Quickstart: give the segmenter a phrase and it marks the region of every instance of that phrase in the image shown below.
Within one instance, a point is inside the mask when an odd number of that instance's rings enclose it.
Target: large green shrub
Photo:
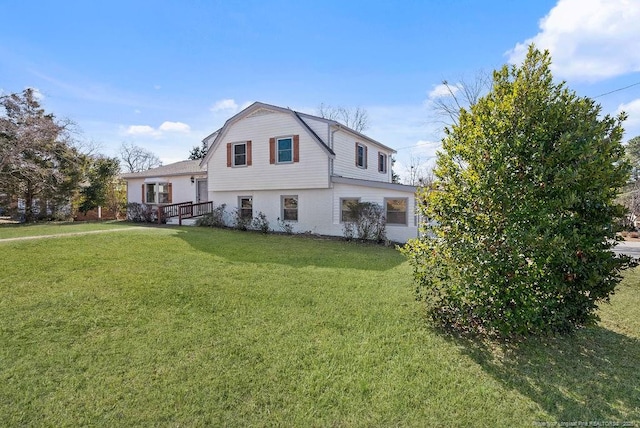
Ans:
[[[577,95],[552,79],[549,54],[531,47],[522,66],[506,66],[494,73],[492,90],[468,110],[461,110],[459,123],[447,131],[435,170],[436,182],[433,188],[420,194],[422,215],[427,219],[424,237],[409,243],[404,249],[414,267],[418,296],[428,302],[431,314],[436,321],[449,327],[500,336],[564,332],[595,321],[597,303],[608,300],[620,278],[620,271],[630,265],[629,258],[612,254],[614,219],[623,214],[623,208],[614,201],[618,190],[628,178],[629,170],[621,143],[623,114],[617,117],[601,116],[601,108],[593,100]]]

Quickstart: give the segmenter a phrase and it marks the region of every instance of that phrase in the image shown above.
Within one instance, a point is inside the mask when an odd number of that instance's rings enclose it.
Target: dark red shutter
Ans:
[[[294,163],[299,162],[299,135],[294,135],[293,138],[293,161]]]
[[[227,167],[231,167],[232,165],[232,147],[231,143],[227,143]]]
[[[252,164],[252,152],[251,147],[252,149],[252,144],[251,140],[247,140],[249,141],[246,141],[246,162],[247,166],[253,165]]]
[[[141,201],[144,205],[145,201],[145,186],[146,185],[142,184],[142,196]]]
[[[368,165],[368,150],[367,146],[364,146],[364,168],[367,169]]]
[[[168,186],[168,203],[171,204],[172,202],[172,183],[168,183],[167,188]]]
[[[358,167],[358,144],[356,141],[355,146],[355,166]]]
[[[276,158],[275,151],[276,153],[275,142],[275,138],[270,138],[269,141],[269,148],[270,160],[270,164],[275,164],[276,162]]]

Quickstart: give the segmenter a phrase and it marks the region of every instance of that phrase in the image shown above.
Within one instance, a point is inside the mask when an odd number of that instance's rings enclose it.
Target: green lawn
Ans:
[[[640,422],[640,270],[629,274],[610,304],[601,309],[602,325],[560,339],[536,340],[498,350],[443,335],[425,325],[421,304],[414,302],[410,267],[395,249],[327,240],[199,228],[130,228],[126,231],[23,241],[1,241],[17,232],[31,236],[38,227],[0,228],[0,421],[2,426],[202,426],[534,426],[540,422]],[[78,232],[77,226],[60,226],[45,233]]]

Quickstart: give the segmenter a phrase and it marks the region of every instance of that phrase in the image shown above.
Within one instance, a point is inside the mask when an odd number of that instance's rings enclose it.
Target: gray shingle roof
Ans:
[[[150,169],[145,171],[134,173],[125,173],[120,175],[124,179],[171,176],[186,175],[190,175],[206,173],[206,167],[200,167],[200,160],[186,160]]]

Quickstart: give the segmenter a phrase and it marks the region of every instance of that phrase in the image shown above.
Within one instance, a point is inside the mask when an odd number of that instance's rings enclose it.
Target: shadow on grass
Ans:
[[[606,422],[613,421],[634,423],[626,426],[640,426],[640,341],[600,327],[584,328],[572,335],[550,339],[531,339],[516,345],[495,347],[472,340],[449,336],[461,349],[479,364],[484,370],[507,388],[516,390],[536,403],[558,422]]]
[[[199,251],[211,254],[231,262],[246,263],[269,263],[286,265],[297,268],[311,266],[326,268],[351,269],[384,271],[400,265],[406,260],[398,251],[393,248],[372,244],[357,243],[312,236],[265,234],[255,232],[224,229],[191,227],[181,229],[177,236]]]

